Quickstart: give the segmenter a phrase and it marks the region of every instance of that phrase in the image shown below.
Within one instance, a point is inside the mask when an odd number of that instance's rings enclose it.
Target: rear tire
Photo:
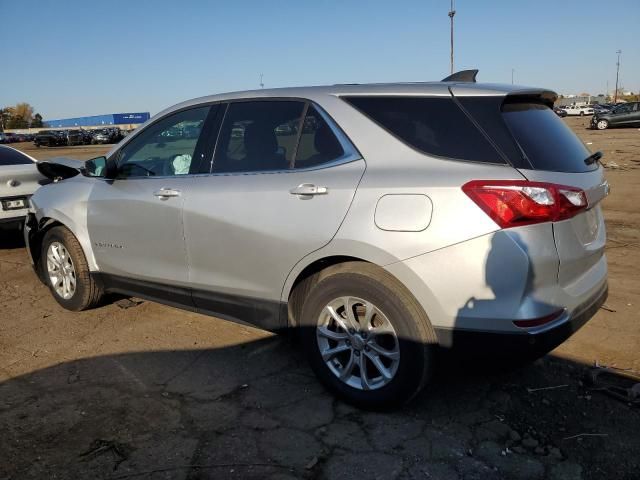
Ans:
[[[382,409],[407,402],[420,391],[432,375],[437,344],[435,333],[425,313],[411,293],[390,274],[377,266],[363,262],[346,262],[329,267],[307,279],[301,287],[308,293],[303,305],[300,320],[300,338],[312,368],[326,388],[345,401],[365,409]],[[344,328],[353,324],[356,328]],[[340,352],[334,355],[336,348]]]
[[[56,226],[47,231],[42,242],[41,260],[41,270],[48,286],[55,300],[65,309],[73,311],[82,311],[96,306],[102,297],[103,290],[90,273],[87,261],[80,244],[74,235],[66,227]]]

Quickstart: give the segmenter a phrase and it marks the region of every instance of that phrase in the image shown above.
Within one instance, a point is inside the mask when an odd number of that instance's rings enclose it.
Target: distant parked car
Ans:
[[[99,130],[95,130],[92,134],[91,144],[106,144],[113,143],[113,136],[108,129],[103,129]]]
[[[67,130],[66,133],[67,141],[67,145],[71,146],[76,145],[83,145],[87,144],[87,137],[83,129],[74,129],[72,130]]]
[[[586,106],[582,106],[568,105],[570,106],[565,106],[559,107],[566,111],[568,115],[572,116],[576,116],[593,115],[594,111],[592,107]]]
[[[594,112],[594,114],[598,113],[602,113],[611,111],[615,106],[616,105],[602,104],[597,104],[593,106]]]
[[[36,147],[45,146],[51,147],[56,146],[63,146],[67,144],[67,140],[66,135],[59,131],[51,130],[45,130],[39,132],[36,136],[34,140],[34,144]]]
[[[7,135],[3,132],[0,132],[0,144],[8,143],[6,136]]]
[[[553,110],[559,117],[565,117],[568,115],[566,111],[562,108],[558,107],[554,107]]]
[[[598,112],[594,115],[591,121],[591,127],[595,129],[604,130],[610,127],[640,127],[640,102],[629,102],[631,103],[619,104],[610,111]]]
[[[45,180],[44,176],[37,171],[35,159],[24,153],[11,147],[1,145],[0,150],[0,227],[7,228],[20,228],[28,211],[28,199],[40,185],[40,181]]]
[[[6,139],[5,143],[15,143],[19,141],[17,134],[10,132],[6,132],[5,135]]]

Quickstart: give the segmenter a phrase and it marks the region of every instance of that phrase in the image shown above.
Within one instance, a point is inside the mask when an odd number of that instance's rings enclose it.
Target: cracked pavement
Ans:
[[[613,312],[603,310],[585,327],[551,355],[528,366],[503,371],[480,362],[472,366],[454,358],[418,398],[398,411],[380,413],[360,411],[335,399],[320,386],[300,351],[286,339],[249,327],[146,302],[126,310],[112,303],[87,312],[73,313],[62,310],[32,272],[19,236],[0,235],[0,479],[134,478],[163,479],[253,478],[258,479],[544,479],[638,478],[640,467],[640,410],[589,388],[583,380],[589,365],[596,361],[637,373],[640,369],[640,326],[637,315],[640,288],[638,248],[640,216],[624,198],[640,188],[640,168],[607,172],[614,194],[604,205],[609,233],[610,297],[606,304]],[[613,148],[622,151],[635,145],[637,130],[610,133]],[[579,119],[571,119],[577,132],[595,143],[603,138],[602,132],[582,132]],[[82,147],[82,155],[98,156],[101,147]],[[616,162],[624,165],[622,152]]]

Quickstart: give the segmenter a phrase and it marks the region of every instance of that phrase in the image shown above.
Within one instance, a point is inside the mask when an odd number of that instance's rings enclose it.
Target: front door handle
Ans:
[[[162,198],[177,197],[181,194],[180,190],[177,190],[169,188],[163,188],[153,193],[154,196]]]
[[[308,183],[304,183],[290,190],[290,193],[294,195],[304,196],[323,195],[328,193],[327,187],[322,186],[318,186]]]

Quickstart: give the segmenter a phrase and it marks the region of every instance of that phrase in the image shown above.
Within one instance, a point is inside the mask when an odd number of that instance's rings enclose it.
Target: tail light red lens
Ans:
[[[469,182],[462,186],[462,190],[502,228],[507,228],[545,222],[552,222],[570,218],[587,209],[588,204],[585,192],[579,188],[543,182],[515,181],[495,180],[478,180]]]
[[[521,328],[529,328],[541,326],[545,325],[554,321],[558,319],[565,311],[563,308],[551,314],[543,317],[529,319],[519,320],[514,320],[513,323],[517,326]]]

